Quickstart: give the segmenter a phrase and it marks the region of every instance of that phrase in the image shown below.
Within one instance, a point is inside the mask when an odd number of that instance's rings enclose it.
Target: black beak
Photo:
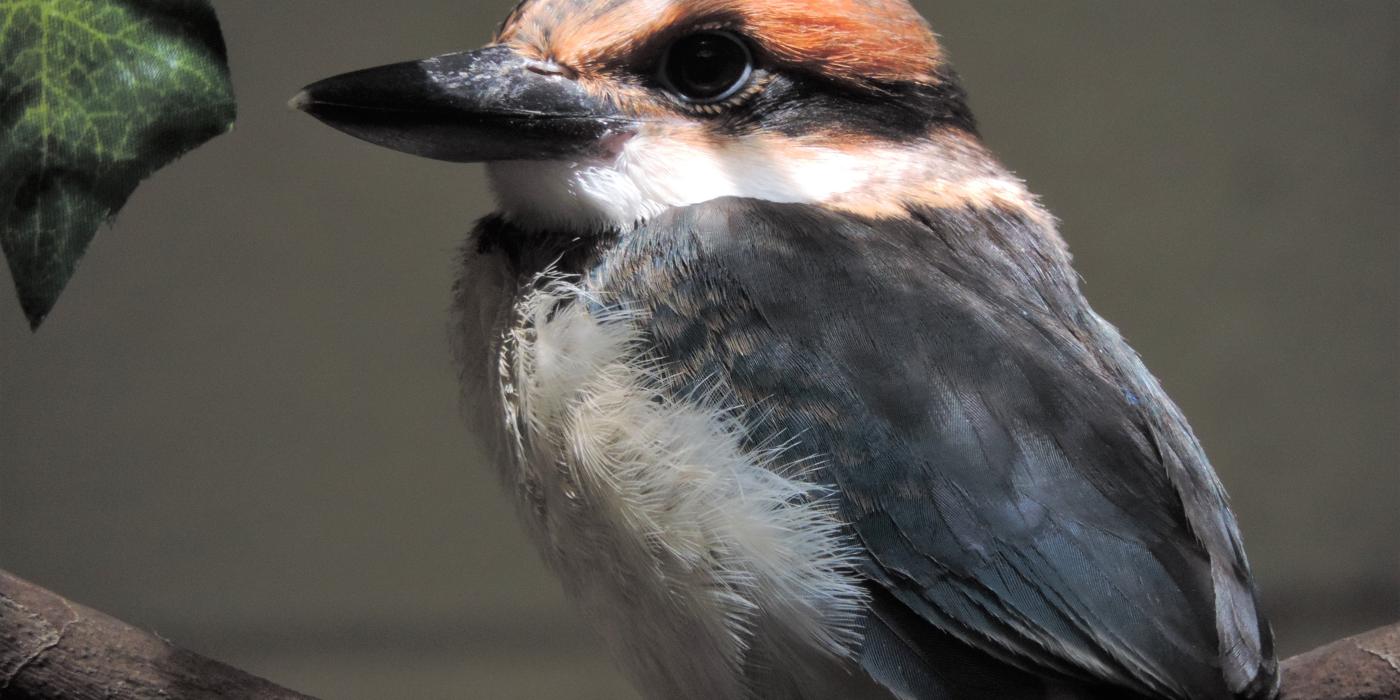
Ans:
[[[393,149],[430,158],[459,162],[566,159],[604,154],[609,136],[628,134],[635,124],[552,66],[528,60],[506,46],[494,46],[480,50],[367,69],[322,80],[307,87],[291,101],[291,105],[352,136]]]

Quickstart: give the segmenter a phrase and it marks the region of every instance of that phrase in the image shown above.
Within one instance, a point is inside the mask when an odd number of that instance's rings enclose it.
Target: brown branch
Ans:
[[[134,628],[111,617],[69,601],[0,570],[0,698],[20,700],[29,698],[114,699],[118,700],[177,699],[312,700],[307,696],[290,691],[221,663],[175,647],[156,636]]]
[[[1283,665],[1283,692],[1280,700],[1400,700],[1400,623],[1339,641],[1287,660]]]
[[[161,699],[314,700],[228,666],[175,647],[161,639],[0,571],[0,699],[54,698],[132,700]],[[1283,700],[1400,700],[1400,628],[1399,624],[1331,644],[1283,662]]]

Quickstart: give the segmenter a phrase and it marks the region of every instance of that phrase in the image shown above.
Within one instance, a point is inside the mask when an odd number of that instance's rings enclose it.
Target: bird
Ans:
[[[1279,692],[1273,641],[1225,491],[1185,418],[1122,335],[1087,304],[1056,218],[984,145],[958,76],[932,27],[906,0],[523,0],[483,48],[341,74],[309,85],[291,105],[356,138],[421,157],[485,165],[499,208],[476,224],[462,249],[451,324],[465,407],[536,547],[642,695],[660,700],[884,700],[1127,698],[1173,700],[1268,700]]]

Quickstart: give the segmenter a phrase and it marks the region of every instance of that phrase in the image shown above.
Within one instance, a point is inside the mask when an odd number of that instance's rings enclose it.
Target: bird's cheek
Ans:
[[[638,134],[637,129],[620,129],[607,134],[598,141],[598,148],[601,158],[613,162],[623,154],[627,146]]]

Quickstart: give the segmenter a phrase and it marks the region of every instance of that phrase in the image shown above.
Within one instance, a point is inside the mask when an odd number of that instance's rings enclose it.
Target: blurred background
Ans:
[[[482,45],[513,0],[279,2],[218,0],[242,112],[236,129],[153,176],[96,242],[58,307],[38,335],[30,335],[4,276],[0,284],[0,566],[189,647],[326,698],[634,698],[524,540],[506,500],[459,419],[445,336],[454,251],[473,220],[491,208],[480,168],[424,161],[361,144],[283,106],[303,84],[346,70]],[[945,40],[970,90],[988,142],[1061,217],[1092,303],[1126,333],[1192,420],[1230,492],[1284,655],[1400,618],[1400,6],[1393,0],[1221,2],[940,0],[919,3]]]

